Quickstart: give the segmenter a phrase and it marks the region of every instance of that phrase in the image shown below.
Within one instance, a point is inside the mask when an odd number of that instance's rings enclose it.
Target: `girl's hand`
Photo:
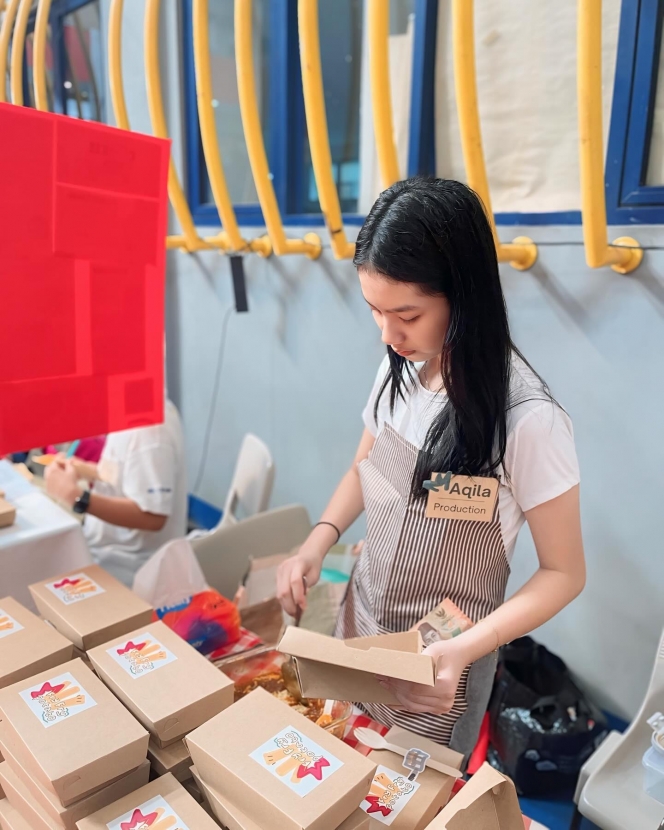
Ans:
[[[296,554],[283,562],[279,567],[277,573],[277,596],[287,614],[294,617],[298,608],[304,610],[306,606],[306,589],[313,587],[319,580],[322,567],[322,562],[324,555],[307,540]]]
[[[448,713],[452,708],[460,678],[468,662],[461,636],[450,640],[436,643],[426,648],[423,653],[437,658],[437,677],[435,686],[433,687],[383,677],[379,678],[380,683],[394,694],[400,705],[407,711],[419,714],[434,714],[439,715]]]

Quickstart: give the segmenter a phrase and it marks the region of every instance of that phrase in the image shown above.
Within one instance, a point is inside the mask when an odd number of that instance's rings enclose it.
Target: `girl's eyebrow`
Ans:
[[[408,305],[404,305],[397,308],[386,310],[390,313],[401,313],[411,311],[418,310],[417,306]],[[365,302],[373,308],[376,307],[368,301],[365,297]]]

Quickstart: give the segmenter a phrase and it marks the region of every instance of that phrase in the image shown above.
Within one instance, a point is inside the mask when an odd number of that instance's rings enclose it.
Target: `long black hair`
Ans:
[[[450,318],[441,356],[441,372],[447,399],[431,424],[417,461],[412,486],[413,495],[424,495],[423,483],[433,472],[496,476],[505,458],[507,435],[507,412],[516,402],[510,392],[514,353],[532,370],[511,340],[505,299],[501,287],[494,238],[481,200],[468,186],[454,180],[417,178],[398,182],[379,195],[358,235],[354,265],[395,281],[415,284],[424,295],[446,297],[450,305]],[[377,396],[374,413],[377,420],[379,400],[389,386],[391,413],[412,377],[412,364],[388,347],[390,370]],[[535,374],[541,385],[537,396],[552,400],[546,384]]]

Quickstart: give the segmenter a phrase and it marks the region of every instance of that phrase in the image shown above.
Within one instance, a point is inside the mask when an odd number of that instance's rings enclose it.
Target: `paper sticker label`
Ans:
[[[429,491],[425,515],[429,518],[435,518],[481,522],[489,523],[493,520],[499,487],[499,479],[486,477],[472,477],[460,475],[433,473],[431,480],[425,481],[423,486]]]
[[[443,602],[425,616],[414,627],[420,631],[425,646],[431,645],[442,640],[447,640],[457,636],[473,626],[473,622],[450,600],[446,598]]]
[[[308,738],[289,726],[283,730],[256,750],[250,755],[258,764],[280,780],[294,792],[303,797],[315,790],[322,782],[328,779],[343,766],[342,762]]]
[[[108,654],[134,679],[143,676],[177,660],[176,656],[151,635],[147,632],[106,650]]]
[[[95,700],[90,696],[72,674],[67,672],[52,678],[47,681],[19,693],[38,720],[47,728],[72,717],[84,711],[97,705]]]
[[[24,629],[24,627],[0,607],[0,639],[1,639]]]
[[[191,830],[173,810],[163,797],[158,796],[149,800],[107,824],[108,830],[149,830],[186,830]]]
[[[407,776],[383,766],[379,765],[371,786],[369,793],[360,806],[363,811],[380,824],[391,825],[417,791],[420,785],[413,781],[408,780]]]
[[[79,573],[46,584],[46,586],[59,600],[68,605],[96,596],[106,591],[100,586],[90,577],[83,573]]]

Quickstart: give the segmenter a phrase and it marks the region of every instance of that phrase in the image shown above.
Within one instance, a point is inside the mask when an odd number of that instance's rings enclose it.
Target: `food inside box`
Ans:
[[[344,701],[330,701],[327,707],[325,699],[298,699],[287,690],[282,668],[288,657],[273,649],[263,648],[244,655],[240,655],[225,662],[219,667],[235,683],[235,698],[236,702],[258,688],[262,688],[338,738],[343,738],[348,719],[352,713],[352,704]]]

